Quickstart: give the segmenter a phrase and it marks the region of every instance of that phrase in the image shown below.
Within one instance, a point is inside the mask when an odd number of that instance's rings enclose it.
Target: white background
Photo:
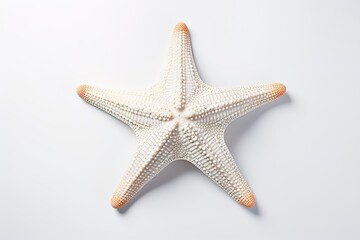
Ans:
[[[360,70],[360,1],[305,0],[293,1],[201,1],[96,1],[92,0],[32,1],[8,0],[0,3],[0,223],[0,239],[360,239],[360,204],[360,110],[359,106]],[[200,75],[205,82],[215,86],[232,87],[275,82],[283,82],[287,87],[288,93],[279,100],[261,108],[233,122],[227,130],[225,138],[230,150],[255,194],[257,202],[256,208],[249,210],[239,205],[209,179],[189,163],[180,161],[169,166],[155,178],[120,212],[110,207],[110,197],[127,165],[135,148],[135,137],[126,125],[82,101],[76,94],[76,87],[82,83],[117,89],[140,89],[154,84],[159,78],[166,59],[172,29],[180,20],[188,24],[191,34],[194,53]]]

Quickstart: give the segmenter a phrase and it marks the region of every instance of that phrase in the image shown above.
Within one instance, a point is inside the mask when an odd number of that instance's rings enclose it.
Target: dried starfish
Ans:
[[[107,90],[87,85],[81,85],[77,90],[78,95],[87,102],[117,118],[131,127],[136,135],[137,149],[129,166],[119,185],[112,196],[111,203],[114,208],[119,208],[123,206],[152,178],[173,161],[182,159],[189,161],[215,182],[235,200],[246,207],[252,207],[255,203],[254,197],[248,185],[241,174],[224,141],[224,131],[231,121],[266,103],[276,99],[285,93],[286,87],[280,83],[238,88],[218,88],[207,85],[201,80],[197,71],[192,53],[189,31],[185,23],[180,23],[175,26],[172,37],[168,63],[160,82],[146,91],[130,92]]]

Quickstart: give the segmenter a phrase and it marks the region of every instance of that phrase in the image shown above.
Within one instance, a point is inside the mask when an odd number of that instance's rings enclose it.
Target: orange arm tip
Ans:
[[[77,89],[77,94],[83,99],[85,99],[86,95],[85,97],[87,91],[88,91],[89,86],[87,85],[80,85]]]
[[[277,96],[278,97],[282,96],[286,91],[286,89],[285,85],[284,85],[280,83],[274,83],[273,86]]]
[[[175,26],[174,31],[179,32],[184,32],[186,34],[190,33],[189,32],[188,28],[186,24],[182,22],[179,23]]]

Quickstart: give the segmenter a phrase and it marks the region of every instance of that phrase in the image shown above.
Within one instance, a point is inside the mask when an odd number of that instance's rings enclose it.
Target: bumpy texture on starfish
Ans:
[[[137,149],[129,166],[119,185],[112,196],[111,203],[114,208],[119,208],[126,204],[147,182],[173,161],[182,159],[192,163],[230,195],[236,201],[247,207],[252,207],[255,203],[254,197],[248,185],[241,174],[224,141],[224,130],[231,121],[264,104],[276,99],[285,93],[286,87],[280,83],[238,88],[216,88],[205,84],[200,78],[196,69],[192,53],[189,31],[185,23],[178,23],[175,28],[172,37],[168,63],[160,82],[146,91],[130,92],[107,90],[87,85],[81,85],[77,90],[78,95],[89,103],[119,119],[131,127],[135,131],[137,142]]]

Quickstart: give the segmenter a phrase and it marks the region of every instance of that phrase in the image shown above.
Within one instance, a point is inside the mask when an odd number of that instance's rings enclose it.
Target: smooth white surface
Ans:
[[[0,2],[0,207],[0,239],[360,239],[360,205],[360,127],[359,89],[360,85],[360,1],[221,1],[217,2],[185,1],[87,1],[83,0],[41,1],[10,0]],[[159,78],[166,59],[170,36],[175,23],[185,21],[190,29],[196,62],[202,79],[210,85],[231,87],[281,81],[287,86],[288,92],[286,96],[239,119],[229,126],[225,136],[228,146],[255,194],[258,207],[250,211],[239,205],[189,163],[177,162],[168,167],[142,190],[136,199],[121,211],[114,210],[110,205],[110,197],[127,165],[135,146],[134,134],[125,125],[82,101],[76,94],[76,87],[82,83],[118,89],[138,89],[155,83]]]

